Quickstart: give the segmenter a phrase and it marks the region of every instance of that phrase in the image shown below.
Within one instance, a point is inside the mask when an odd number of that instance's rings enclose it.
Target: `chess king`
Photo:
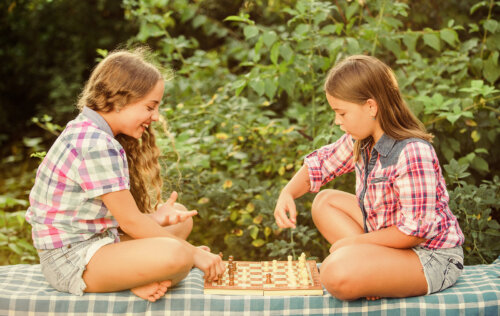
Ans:
[[[453,285],[462,272],[464,237],[457,220],[448,206],[448,194],[437,156],[431,144],[432,135],[427,133],[423,125],[411,112],[402,98],[394,73],[387,65],[374,57],[359,55],[346,58],[331,69],[326,78],[324,89],[328,103],[335,113],[335,122],[345,134],[336,141],[317,150],[306,156],[302,167],[282,190],[277,202],[274,213],[277,225],[282,228],[296,228],[297,216],[294,200],[308,192],[318,192],[321,186],[341,175],[350,172],[356,172],[356,195],[336,190],[323,190],[316,195],[311,210],[313,220],[320,233],[332,244],[329,256],[322,262],[320,275],[322,284],[335,297],[346,301],[360,298],[375,299],[382,297],[405,297],[423,295],[441,291]]]

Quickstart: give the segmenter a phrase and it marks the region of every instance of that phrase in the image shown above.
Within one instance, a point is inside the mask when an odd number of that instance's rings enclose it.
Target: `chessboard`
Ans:
[[[269,296],[273,295],[286,296],[300,296],[323,295],[323,288],[320,282],[319,272],[315,260],[305,260],[305,255],[301,255],[299,260],[292,261],[290,255],[287,261],[234,261],[230,255],[229,261],[224,261],[226,266],[226,270],[223,275],[220,275],[218,280],[210,281],[205,280],[204,289],[204,294],[239,295],[260,295]]]

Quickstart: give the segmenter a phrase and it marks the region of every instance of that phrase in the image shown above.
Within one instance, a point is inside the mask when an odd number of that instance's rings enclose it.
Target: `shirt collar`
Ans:
[[[94,123],[98,126],[98,128],[104,131],[110,135],[110,136],[114,137],[113,133],[109,125],[103,117],[97,112],[85,106],[84,108],[83,106],[82,114],[84,115]]]
[[[375,145],[373,149],[376,149],[379,154],[385,157],[387,156],[393,147],[396,142],[397,141],[384,133]]]

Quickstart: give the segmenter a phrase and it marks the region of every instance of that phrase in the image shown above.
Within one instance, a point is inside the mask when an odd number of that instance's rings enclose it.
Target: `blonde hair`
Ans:
[[[378,106],[377,118],[384,133],[394,139],[399,140],[415,137],[428,141],[432,141],[433,136],[427,132],[423,124],[411,111],[406,104],[401,95],[396,78],[393,72],[385,63],[374,57],[362,55],[354,55],[345,59],[331,69],[328,74],[324,86],[325,92],[336,98],[361,105],[366,103],[367,99],[372,99],[376,101]],[[354,149],[354,161],[359,161],[361,149],[374,140],[370,137],[355,142]]]
[[[94,69],[80,96],[77,107],[81,110],[86,106],[96,111],[108,112],[121,109],[129,104],[139,100],[149,93],[158,82],[164,78],[158,67],[152,63],[150,51],[146,48],[140,47],[129,51],[123,50],[114,51],[102,60]],[[140,211],[147,214],[155,209],[161,201],[161,191],[163,183],[160,174],[159,156],[160,152],[156,144],[153,128],[149,126],[139,140],[123,134],[115,136],[126,152],[130,176],[130,190]],[[154,197],[154,203],[151,197]]]

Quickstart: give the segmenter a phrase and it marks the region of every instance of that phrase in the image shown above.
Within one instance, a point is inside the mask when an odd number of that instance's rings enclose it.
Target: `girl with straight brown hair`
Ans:
[[[321,186],[343,174],[354,171],[356,175],[356,195],[332,189],[322,190],[315,198],[311,210],[314,223],[322,235],[331,243],[330,254],[322,263],[320,275],[322,283],[330,293],[340,299],[349,300],[365,297],[370,300],[382,297],[403,297],[423,295],[441,291],[453,285],[462,272],[464,236],[448,205],[449,197],[436,153],[430,142],[432,138],[423,125],[411,112],[403,100],[394,74],[388,66],[375,57],[356,55],[347,58],[332,68],[327,76],[324,87],[326,98],[335,115],[335,123],[346,133],[334,143],[323,147],[306,156],[303,166],[282,190],[274,212],[277,225],[282,228],[295,228],[297,210],[293,200],[308,192],[318,192]]]

